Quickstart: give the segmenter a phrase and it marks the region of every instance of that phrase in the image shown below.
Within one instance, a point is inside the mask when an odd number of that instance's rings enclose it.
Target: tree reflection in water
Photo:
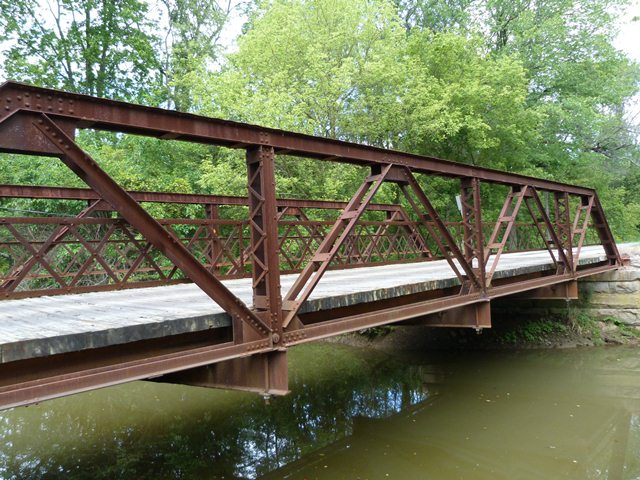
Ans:
[[[310,452],[351,435],[355,416],[383,418],[428,398],[429,394],[423,380],[423,367],[408,365],[383,354],[361,351],[333,344],[314,344],[291,350],[292,394],[272,399],[267,405],[259,395],[144,382],[138,382],[73,396],[0,413],[0,474],[3,479],[30,479],[199,478],[254,478],[298,459]]]
[[[153,479],[286,478],[290,480],[317,479],[387,478],[385,474],[404,479],[538,480],[542,478],[566,478],[574,480],[627,480],[640,478],[640,359],[636,349],[608,348],[562,351],[433,353],[404,358],[324,342],[293,348],[290,359],[292,394],[266,402],[256,394],[139,382],[0,413],[0,477],[7,479]]]

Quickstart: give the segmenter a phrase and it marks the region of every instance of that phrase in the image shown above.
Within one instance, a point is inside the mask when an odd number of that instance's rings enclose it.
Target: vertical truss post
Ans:
[[[219,225],[217,222],[219,219],[219,209],[218,205],[212,204],[205,204],[205,213],[206,217],[210,222],[209,229],[210,241],[208,247],[208,251],[211,262],[211,267],[213,274],[220,274],[220,264],[222,260],[222,249],[220,241],[220,234]]]
[[[481,285],[482,290],[486,290],[485,265],[484,252],[485,254],[484,238],[482,228],[481,203],[480,184],[479,178],[466,178],[461,180],[461,198],[464,252],[465,258],[472,268]]]
[[[155,247],[177,266],[214,301],[224,309],[233,318],[234,324],[247,324],[260,336],[268,335],[270,328],[209,271],[206,267],[193,256],[182,243],[147,212],[119,185],[53,121],[45,113],[34,118],[34,126],[54,145],[59,149],[59,158],[79,177],[106,201],[151,244]]]
[[[569,196],[567,192],[554,192],[554,203],[555,223],[557,235],[560,242],[559,248],[564,250],[567,264],[565,268],[568,271],[575,271],[573,260],[573,237],[571,216],[570,209]]]
[[[278,230],[278,217],[276,197],[275,174],[275,153],[272,147],[261,146],[247,150],[246,156],[248,177],[249,222],[251,244],[250,252],[252,265],[253,308],[256,314],[272,327],[272,341],[277,344],[282,337],[282,304],[280,276]]]
[[[594,193],[594,205],[592,211],[592,215],[593,225],[597,232],[601,243],[605,251],[608,262],[612,265],[623,265],[622,259],[619,252],[605,215],[597,193]]]

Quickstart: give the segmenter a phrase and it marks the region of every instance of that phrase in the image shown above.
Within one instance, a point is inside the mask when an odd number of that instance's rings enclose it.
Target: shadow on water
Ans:
[[[254,394],[139,382],[100,390],[0,413],[0,478],[10,479],[231,478],[349,479],[353,478],[516,479],[564,478],[622,480],[640,478],[640,357],[637,350],[621,348],[564,351],[439,353],[402,357],[321,342],[291,350],[292,394],[268,402]]]

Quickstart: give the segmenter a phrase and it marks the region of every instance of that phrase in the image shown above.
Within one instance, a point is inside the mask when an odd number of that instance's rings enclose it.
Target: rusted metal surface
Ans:
[[[441,255],[445,258],[456,275],[461,280],[462,290],[468,291],[469,284],[478,289],[482,289],[482,284],[473,268],[458,246],[446,225],[442,220],[428,198],[411,172],[407,169],[405,173],[405,181],[400,183],[399,186],[416,214],[422,221],[428,232],[429,237],[435,241]],[[413,200],[412,193],[417,197],[417,202]],[[463,225],[463,235],[466,230]],[[458,264],[463,271],[461,273]]]
[[[565,191],[578,195],[587,195],[595,193],[593,189],[485,168],[451,162],[437,158],[417,155],[369,146],[217,119],[127,103],[27,85],[14,82],[6,82],[0,86],[0,98],[5,109],[0,111],[0,121],[16,110],[44,113],[75,122],[76,128],[89,128],[211,144],[222,145],[235,148],[247,148],[253,146],[270,145],[279,153],[295,156],[350,163],[368,166],[373,163],[382,165],[393,164],[406,166],[416,171],[457,178],[477,178],[484,181],[510,185],[527,184],[540,189],[552,191]]]
[[[499,215],[490,238],[483,253],[483,259],[485,266],[485,270],[489,266],[486,276],[486,285],[490,285],[492,279],[511,232],[516,222],[516,218],[526,194],[528,186],[524,186],[516,191],[512,188],[508,194]]]
[[[185,282],[189,279],[145,239],[125,219],[116,217],[110,213],[93,216],[99,201],[97,194],[86,189],[67,189],[0,185],[0,200],[17,198],[47,201],[47,207],[57,212],[66,205],[58,205],[63,200],[78,200],[90,202],[91,208],[84,208],[75,217],[46,216],[35,211],[29,216],[0,216],[0,254],[10,262],[5,266],[0,266],[0,297],[12,298],[123,289]],[[128,192],[131,198],[165,204],[171,211],[178,205],[188,203],[202,206],[202,218],[157,218],[158,222],[173,233],[211,273],[222,279],[240,278],[252,275],[251,263],[253,247],[250,240],[250,220],[225,217],[224,208],[228,206],[248,206],[248,197],[226,197],[203,195],[184,195],[153,192]],[[331,269],[422,260],[431,256],[429,249],[413,222],[400,205],[370,204],[372,210],[383,213],[387,219],[360,221],[345,247],[339,250],[331,265]],[[347,203],[298,200],[277,200],[280,211],[278,223],[279,267],[283,273],[300,272],[333,224],[330,220],[311,219],[305,212],[308,207],[323,217],[335,215]],[[454,222],[449,228],[459,229]],[[13,214],[26,214],[20,210]]]
[[[251,241],[253,306],[256,313],[270,328],[272,344],[279,344],[282,334],[283,322],[282,299],[280,288],[279,248],[275,178],[275,156],[272,147],[261,146],[247,151],[247,160],[249,207],[248,217],[251,236]]]
[[[485,257],[484,259],[485,245],[482,224],[481,195],[479,178],[461,179],[461,194],[460,199],[463,228],[463,242],[465,259],[473,271],[480,289],[485,290],[487,281],[485,274]]]
[[[159,377],[154,381],[210,388],[221,388],[259,393],[265,395],[273,395],[280,396],[288,393],[288,375],[286,351],[273,351],[224,361],[213,364],[177,372]]]
[[[266,335],[271,327],[240,301],[187,250],[185,246],[173,235],[161,225],[134,200],[89,157],[70,137],[45,115],[34,118],[34,124],[50,141],[60,149],[61,160],[119,213],[125,219],[133,226],[154,246],[166,256],[195,283],[217,303],[225,309],[234,319],[250,326],[262,335]]]
[[[565,300],[576,300],[579,298],[578,283],[575,279],[567,282],[541,287],[521,293],[510,298],[514,299],[537,300],[556,300],[560,299]]]
[[[311,259],[307,264],[283,300],[283,309],[287,312],[283,322],[283,328],[287,327],[295,317],[301,306],[305,302],[340,249],[345,242],[384,181],[391,168],[390,164],[380,173],[370,175],[365,179],[352,199],[342,212],[328,233],[322,241]]]
[[[404,323],[411,325],[420,325],[433,327],[460,328],[472,328],[479,332],[485,328],[491,328],[491,310],[489,302],[476,303],[476,304],[453,308],[410,320]]]
[[[82,200],[84,209],[71,215],[9,215],[0,218],[0,253],[10,261],[0,265],[0,295],[9,299],[46,294],[116,289],[192,281],[233,318],[230,338],[204,346],[185,345],[169,354],[151,349],[139,358],[113,356],[98,367],[90,362],[64,366],[64,373],[48,370],[15,376],[0,385],[0,406],[18,405],[83,390],[230,361],[226,366],[193,370],[184,377],[193,383],[286,390],[285,348],[292,345],[355,330],[427,316],[433,324],[455,323],[446,312],[456,308],[467,317],[458,326],[489,327],[490,299],[530,291],[545,295],[584,276],[614,269],[623,263],[596,192],[592,189],[384,149],[85,96],[8,82],[0,86],[0,151],[58,157],[91,189],[0,185],[0,198],[38,198],[61,202]],[[126,192],[74,141],[75,129],[89,128],[246,149],[248,198],[147,192]],[[411,297],[343,310],[320,319],[299,313],[327,269],[444,258],[460,283],[433,296]],[[364,166],[370,173],[348,202],[276,199],[275,163],[281,154]],[[503,252],[521,249],[523,239],[530,243],[525,248],[547,249],[555,269],[530,278],[493,278]],[[460,213],[448,218],[435,205],[416,174],[444,177],[460,191]],[[141,204],[201,205],[201,215],[190,218],[153,218]],[[221,283],[221,278],[252,277],[253,305],[246,305]],[[607,259],[599,265],[578,266],[582,245],[595,239],[604,247]],[[509,189],[497,219],[483,203],[484,192]],[[397,205],[383,205],[372,202],[384,183],[397,190]],[[280,274],[300,271],[298,278],[286,295],[280,291]],[[246,218],[225,217],[220,208],[245,206]],[[334,211],[334,216],[313,217],[312,210]],[[551,210],[544,207],[540,194],[554,201]],[[252,355],[265,355],[254,360],[232,360]],[[578,206],[572,218],[572,205]]]

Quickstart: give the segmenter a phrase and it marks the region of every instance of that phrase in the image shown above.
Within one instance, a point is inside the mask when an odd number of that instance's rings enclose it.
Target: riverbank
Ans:
[[[486,350],[502,350],[550,348],[555,349],[612,345],[640,346],[640,329],[629,327],[614,320],[603,320],[580,314],[577,318],[545,318],[534,320],[494,320],[492,329],[485,329],[479,334],[470,329],[436,328],[420,326],[391,326],[348,334],[333,338],[326,341],[360,347],[391,351],[403,350],[408,351],[469,349]]]
[[[534,348],[570,348],[586,346],[613,345],[640,346],[640,244],[625,244],[620,251],[631,259],[629,265],[617,271],[590,278],[580,284],[580,300],[567,303],[563,300],[557,301],[496,301],[492,307],[492,328],[483,330],[481,335],[470,329],[436,328],[420,326],[392,326],[380,327],[338,337],[329,341],[362,347],[390,350],[420,351],[426,349],[511,349]]]

